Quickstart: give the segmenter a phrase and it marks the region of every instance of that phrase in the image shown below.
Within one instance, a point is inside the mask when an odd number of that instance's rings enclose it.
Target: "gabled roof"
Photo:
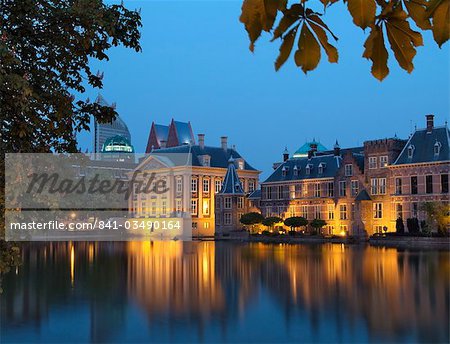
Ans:
[[[210,155],[210,167],[223,168],[228,168],[228,161],[232,155],[235,160],[240,159],[244,159],[244,170],[249,170],[256,171],[236,150],[228,148],[225,150],[220,147],[215,147],[205,146],[202,148],[198,145],[189,146],[189,145],[176,146],[178,147],[162,148],[157,150],[156,153],[160,154],[171,153],[177,153],[192,154],[192,166],[203,166],[199,157],[205,155]]]
[[[244,191],[236,170],[235,161],[232,156],[228,161],[228,167],[221,190],[220,190],[219,194],[240,195],[244,195],[245,193]]]
[[[444,161],[450,161],[450,130],[445,126],[443,127],[435,127],[428,134],[427,129],[416,130],[412,136],[411,136],[400,154],[393,165],[413,164],[420,163]],[[438,155],[434,155],[434,147],[437,142],[440,146],[440,151]],[[410,146],[414,148],[413,151],[412,158],[408,158],[408,149]]]
[[[170,122],[167,138],[167,147],[173,147],[188,144],[195,144],[195,140],[194,136],[190,122],[184,122],[176,121],[172,119],[171,124]]]
[[[255,190],[248,195],[248,199],[260,199],[261,197],[261,189],[256,189],[258,190]]]
[[[320,152],[327,151],[327,148],[320,143],[314,140],[310,142],[307,142],[300,147],[293,155],[293,157],[298,158],[307,157],[312,145],[317,145],[317,152]]]
[[[337,173],[341,164],[342,159],[341,156],[335,156],[332,154],[328,155],[322,155],[314,156],[310,159],[306,158],[296,158],[290,159],[280,165],[263,183],[285,181],[290,181],[306,179],[329,178],[334,177]],[[325,165],[321,174],[319,172],[319,164]],[[307,165],[311,167],[309,175],[307,174],[306,169]],[[297,174],[293,171],[297,169]]]
[[[160,144],[162,140],[167,140],[167,138],[169,130],[169,126],[157,124],[154,124],[155,134],[156,134],[156,138],[159,144]]]
[[[357,196],[355,199],[355,201],[366,201],[371,200],[371,198],[365,189],[363,189]]]

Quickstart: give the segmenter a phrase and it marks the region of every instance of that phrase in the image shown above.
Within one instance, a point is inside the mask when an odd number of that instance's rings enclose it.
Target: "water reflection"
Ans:
[[[193,242],[187,242],[76,243],[34,243],[24,247],[22,266],[4,277],[4,292],[1,298],[1,337],[3,342],[54,342],[185,341],[258,341],[262,342],[325,341],[404,341],[449,342],[450,257],[448,252],[412,251],[334,244],[314,246],[308,245],[279,245]]]

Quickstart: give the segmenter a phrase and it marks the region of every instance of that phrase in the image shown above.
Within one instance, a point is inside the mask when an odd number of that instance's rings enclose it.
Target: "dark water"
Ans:
[[[332,244],[319,246],[247,244],[200,242],[137,243],[34,243],[24,248],[22,266],[4,277],[1,299],[1,342],[216,342],[393,342],[449,342],[450,257],[448,252],[413,251]]]

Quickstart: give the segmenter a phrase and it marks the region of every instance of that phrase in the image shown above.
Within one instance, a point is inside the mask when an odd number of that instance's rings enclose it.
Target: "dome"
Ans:
[[[117,135],[112,137],[111,137],[106,140],[102,147],[102,153],[134,153],[134,148],[131,144],[129,140],[125,137],[121,135]]]

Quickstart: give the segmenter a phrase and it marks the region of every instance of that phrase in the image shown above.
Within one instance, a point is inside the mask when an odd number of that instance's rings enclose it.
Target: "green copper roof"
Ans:
[[[134,153],[134,148],[131,144],[129,140],[125,137],[121,135],[117,135],[112,137],[111,137],[106,140],[102,147],[102,153]]]
[[[293,157],[296,158],[304,157],[308,156],[308,152],[311,148],[311,145],[316,144],[317,146],[317,152],[321,152],[329,150],[319,142],[317,142],[314,140],[310,142],[307,142],[300,147],[294,154]]]

